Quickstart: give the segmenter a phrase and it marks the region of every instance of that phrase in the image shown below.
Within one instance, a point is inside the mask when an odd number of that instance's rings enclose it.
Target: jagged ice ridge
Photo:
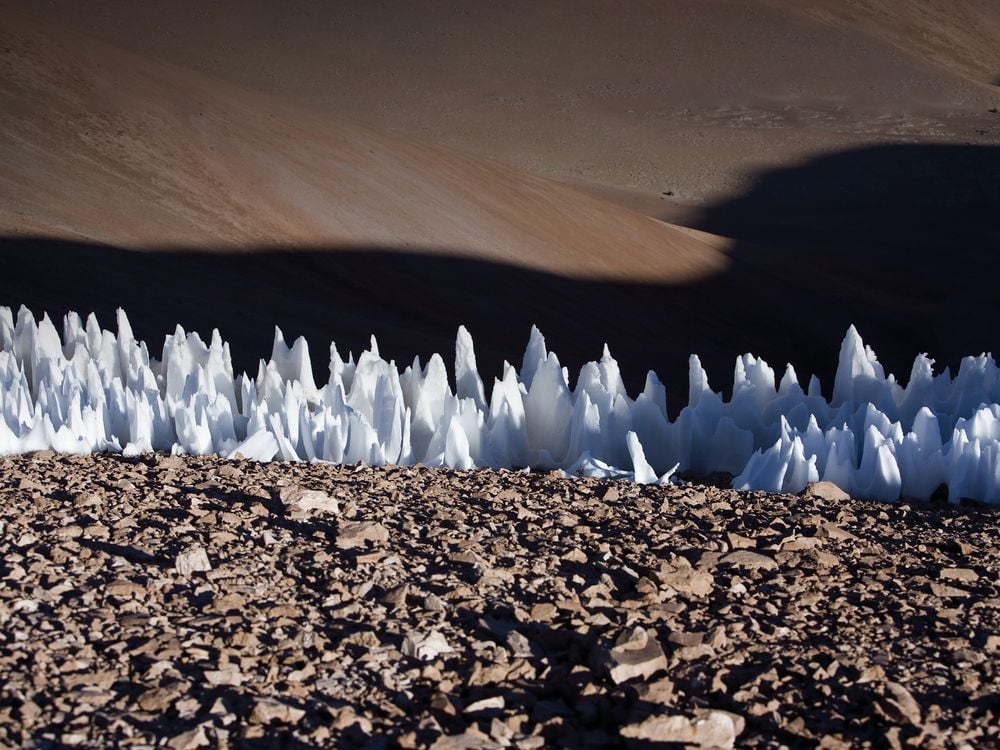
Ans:
[[[651,370],[638,397],[628,396],[615,360],[606,347],[600,361],[584,364],[572,389],[568,372],[533,327],[519,372],[505,361],[501,379],[495,379],[489,397],[477,369],[472,337],[463,326],[457,333],[453,392],[443,358],[435,353],[424,366],[417,357],[404,371],[381,357],[374,336],[368,351],[345,360],[331,343],[328,384],[315,384],[306,340],[298,338],[290,348],[277,328],[270,361],[261,361],[256,377],[234,376],[229,349],[215,330],[209,343],[179,327],[165,339],[160,360],[152,358],[145,343],[135,339],[124,311],[118,310],[118,335],[101,329],[94,316],[65,315],[62,337],[47,315],[39,322],[22,306],[15,321],[10,308],[0,308],[0,455],[47,449],[71,453],[111,451],[132,455],[153,451],[295,461],[472,467],[560,469],[573,476],[627,478],[642,483],[669,482],[677,470],[733,473],[735,488],[795,493],[816,480],[830,480],[854,496],[889,501],[902,497],[925,500],[944,484],[951,502],[965,497],[1000,504],[1000,372],[991,354],[964,358],[957,375],[933,373],[933,359],[917,355],[906,387],[885,372],[852,325],[843,341],[831,401],[826,401],[814,376],[804,392],[790,364],[777,384],[773,368],[749,353],[737,359],[731,400],[712,390],[697,356],[690,356],[688,403],[673,423],[668,419],[665,388]]]

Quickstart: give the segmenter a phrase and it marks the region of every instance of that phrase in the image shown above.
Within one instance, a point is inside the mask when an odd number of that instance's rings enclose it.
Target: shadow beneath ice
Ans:
[[[811,373],[819,375],[829,396],[843,332],[854,322],[889,371],[906,381],[915,354],[926,351],[942,365],[956,366],[962,356],[1000,350],[1000,297],[995,292],[1000,263],[1000,147],[892,144],[841,152],[761,174],[741,196],[704,209],[697,224],[703,229],[733,238],[729,264],[723,273],[689,283],[668,284],[576,279],[521,267],[442,253],[389,247],[267,248],[227,253],[209,248],[141,251],[41,237],[0,237],[0,304],[48,312],[57,321],[66,311],[95,312],[102,326],[114,330],[116,307],[126,308],[135,333],[158,356],[164,338],[178,323],[207,337],[215,327],[230,342],[235,369],[256,373],[258,359],[270,355],[274,325],[281,326],[288,341],[303,334],[309,341],[317,383],[326,382],[329,341],[358,355],[376,334],[382,355],[402,366],[439,351],[451,367],[456,329],[463,323],[473,332],[479,367],[488,391],[506,359],[519,367],[531,324],[538,324],[574,381],[581,363],[600,357],[602,344],[608,342],[632,394],[641,389],[647,370],[654,369],[667,386],[670,411],[675,414],[687,401],[687,355],[698,353],[716,390],[730,389],[735,358],[748,350],[768,360],[779,378],[786,363],[794,364],[803,387]]]

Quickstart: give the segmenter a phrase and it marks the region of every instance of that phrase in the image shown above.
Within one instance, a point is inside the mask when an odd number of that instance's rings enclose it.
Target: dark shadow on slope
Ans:
[[[318,381],[325,383],[329,341],[358,354],[376,333],[383,355],[405,366],[418,354],[442,353],[450,367],[456,328],[464,322],[475,336],[480,368],[488,389],[505,358],[519,366],[531,323],[537,323],[572,375],[608,341],[631,390],[640,389],[647,369],[655,369],[667,385],[672,412],[687,402],[687,354],[699,353],[715,388],[729,390],[735,356],[748,350],[765,357],[778,371],[792,361],[804,386],[809,373],[819,374],[828,393],[846,326],[854,322],[890,369],[905,379],[914,355],[926,350],[943,363],[955,364],[963,354],[999,348],[1000,297],[995,292],[1000,261],[1000,147],[893,146],[840,154],[762,176],[744,197],[705,210],[702,227],[739,239],[727,272],[683,286],[576,280],[505,264],[390,248],[258,249],[252,252],[211,252],[212,248],[142,252],[46,238],[0,237],[0,305],[28,305],[36,314],[95,311],[103,327],[114,329],[114,308],[125,307],[137,336],[147,341],[154,356],[177,322],[206,336],[217,326],[231,344],[236,368],[255,372],[258,358],[269,356],[275,323],[291,339],[302,334],[309,340]]]
[[[705,208],[697,223],[699,228],[736,239],[730,276],[741,278],[761,274],[786,283],[785,292],[766,298],[757,289],[747,291],[763,304],[783,307],[793,327],[800,333],[793,348],[775,347],[775,365],[787,358],[811,371],[828,372],[831,346],[835,346],[847,322],[854,321],[888,367],[905,380],[915,353],[925,350],[940,363],[955,365],[962,356],[1000,348],[1000,293],[1000,148],[989,146],[935,145],[879,145],[826,155],[792,167],[762,172],[742,196]],[[773,337],[769,332],[757,333],[764,355]]]
[[[739,345],[729,340],[726,319],[738,306],[732,293],[710,292],[718,301],[707,305],[703,290],[575,280],[513,266],[449,256],[379,248],[287,251],[266,248],[238,253],[169,250],[140,252],[105,246],[41,238],[0,238],[0,305],[27,305],[38,317],[46,310],[60,328],[65,311],[94,312],[103,327],[115,330],[115,308],[125,308],[137,337],[148,342],[152,355],[159,356],[164,338],[178,323],[207,337],[217,327],[230,344],[236,368],[256,373],[258,358],[269,357],[275,324],[282,328],[288,341],[303,334],[309,342],[318,382],[326,382],[330,340],[336,341],[341,353],[362,351],[375,333],[382,354],[402,365],[439,351],[451,369],[457,326],[466,324],[475,337],[480,370],[489,389],[505,358],[519,367],[532,323],[537,323],[574,377],[583,361],[600,358],[602,343],[609,342],[631,386],[641,388],[647,369],[655,369],[671,383],[675,403],[686,400],[687,356],[692,350],[707,354],[708,362],[729,373]]]

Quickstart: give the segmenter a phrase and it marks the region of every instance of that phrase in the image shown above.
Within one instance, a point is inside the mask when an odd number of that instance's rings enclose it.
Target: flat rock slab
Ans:
[[[362,547],[366,547],[368,543],[379,544],[387,542],[389,538],[388,529],[380,523],[369,521],[362,521],[358,522],[347,522],[343,523],[337,536],[337,546],[343,549],[350,549]]]
[[[1000,683],[1000,513],[982,508],[865,503],[849,499],[745,493],[708,486],[659,487],[504,471],[259,463],[184,456],[78,457],[49,454],[0,458],[0,747],[394,747],[409,748],[684,747],[957,748],[1000,746],[996,685]]]
[[[182,576],[189,576],[193,573],[198,572],[206,572],[212,570],[212,566],[209,560],[206,550],[201,546],[194,546],[177,555],[175,562],[175,568],[178,574]]]

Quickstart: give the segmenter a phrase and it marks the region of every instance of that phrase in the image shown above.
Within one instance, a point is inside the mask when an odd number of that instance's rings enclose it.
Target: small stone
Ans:
[[[337,538],[337,546],[342,549],[348,549],[362,547],[368,542],[375,544],[381,544],[387,542],[389,538],[389,532],[382,524],[370,521],[350,522],[341,525]]]
[[[237,667],[233,665],[226,665],[218,670],[205,670],[204,677],[209,684],[215,686],[239,686],[246,680]]]
[[[611,649],[599,651],[597,655],[597,665],[607,672],[616,685],[638,677],[647,678],[659,671],[667,669],[667,660],[659,643],[641,626],[624,632]]]
[[[943,568],[940,572],[939,577],[944,580],[957,580],[969,582],[977,582],[979,577],[975,571],[967,568]]]
[[[409,592],[409,585],[405,583],[387,590],[383,595],[379,597],[379,602],[386,605],[392,609],[398,609],[405,606],[407,597]]]
[[[730,532],[725,535],[731,549],[752,549],[756,548],[756,540],[741,535],[737,533]]]
[[[198,546],[194,546],[189,548],[177,556],[175,562],[175,568],[178,574],[186,577],[195,572],[204,572],[211,571],[212,567],[204,547]]]
[[[830,502],[845,502],[851,500],[850,495],[834,483],[827,481],[821,481],[808,484],[802,494],[804,497],[815,497]]]
[[[904,720],[916,726],[921,725],[921,711],[919,705],[907,688],[897,682],[887,682],[885,686],[887,694],[880,701],[881,706],[891,718],[898,720]]]
[[[651,716],[639,724],[625,725],[620,731],[621,736],[629,739],[644,740],[656,743],[672,743],[692,745],[705,748],[733,748],[737,734],[736,725],[730,713],[710,710],[695,718],[678,715],[667,716],[659,715]]]
[[[940,598],[962,598],[970,596],[969,592],[963,589],[943,584],[931,582],[930,589],[932,594]]]
[[[193,750],[210,744],[203,727],[200,725],[191,730],[175,736],[166,743],[173,750]]]
[[[463,713],[471,715],[474,714],[483,714],[502,711],[505,707],[505,700],[502,695],[498,695],[479,700],[472,703],[465,707]]]
[[[431,661],[441,654],[453,653],[453,649],[449,645],[443,635],[437,631],[432,631],[425,635],[414,633],[408,634],[404,639],[401,650],[404,655],[424,661]]]
[[[542,602],[532,606],[530,616],[532,621],[549,622],[553,620],[558,611],[556,606],[550,602]]]
[[[291,487],[282,487],[279,492],[279,498],[292,518],[298,520],[308,518],[313,515],[322,513],[339,514],[338,500],[321,491],[305,489],[293,486]]]
[[[276,700],[267,698],[257,699],[249,718],[250,724],[269,724],[273,723],[292,724],[297,722],[304,717],[305,711]]]
[[[727,564],[752,570],[773,570],[778,568],[777,563],[771,558],[765,555],[747,550],[738,550],[732,552],[720,559],[720,564]]]
[[[149,689],[140,695],[137,702],[141,710],[153,713],[163,713],[182,695],[186,692],[187,686],[184,682],[174,682],[165,686]]]

